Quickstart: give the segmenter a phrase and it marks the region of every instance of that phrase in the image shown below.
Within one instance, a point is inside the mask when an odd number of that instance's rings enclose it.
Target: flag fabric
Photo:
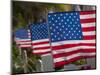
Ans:
[[[48,16],[48,22],[50,35],[51,45],[55,67],[60,67],[66,65],[64,64],[68,64],[74,61],[78,60],[82,58],[91,57],[95,57],[96,53],[96,40],[95,42],[96,37],[96,33],[95,31],[96,27],[95,25],[96,19],[95,17],[96,11],[73,11],[69,12],[65,12],[49,13]]]
[[[39,55],[43,56],[49,54],[51,52],[50,45],[49,41],[48,32],[47,24],[45,23],[36,23],[38,24],[33,24],[29,26],[30,31],[32,36],[31,35],[32,42],[32,46],[33,54]]]
[[[20,29],[18,29],[14,34],[15,38],[14,36],[14,39],[17,45],[21,48],[31,48],[31,37],[30,30],[29,30],[22,28]]]

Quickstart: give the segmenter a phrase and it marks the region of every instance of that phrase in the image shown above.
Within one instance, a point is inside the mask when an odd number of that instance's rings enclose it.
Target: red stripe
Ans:
[[[97,56],[95,55],[91,56],[82,56],[82,58],[92,58]]]
[[[84,53],[89,53],[96,52],[96,49],[82,49],[81,52]]]
[[[57,68],[58,67],[65,66],[63,65],[68,64],[72,62],[80,59],[80,55],[79,57],[76,57],[69,60],[58,62],[55,63],[55,67]]]
[[[31,42],[31,40],[26,41],[22,41],[16,40],[16,42]]]
[[[85,57],[81,56],[75,57],[69,60],[62,61],[58,62],[55,63],[55,68],[62,67],[66,64],[68,64],[75,61],[80,60],[82,58],[90,58],[97,57],[95,55],[93,56],[83,56]]]
[[[87,23],[96,22],[96,19],[94,18],[90,18],[92,19],[81,19],[80,22],[83,23]]]
[[[95,44],[94,43],[88,44],[90,43],[86,44],[88,43],[80,43],[78,44],[67,44],[56,46],[52,46],[52,50],[57,50],[69,48],[79,46],[95,46]],[[73,43],[74,43],[74,42],[73,41]]]
[[[83,53],[89,53],[96,52],[96,49],[79,49],[74,51],[68,52],[67,52],[56,54],[53,55],[54,58],[65,57],[70,56],[70,55],[82,52]]]
[[[37,45],[44,44],[48,44],[50,42],[48,41],[42,41],[44,42],[32,43],[32,45]]]
[[[81,10],[80,15],[84,15],[91,14],[96,14],[96,10],[92,10],[94,11],[84,11],[86,12],[82,11]]]
[[[96,29],[96,27],[90,27],[86,28],[82,28],[83,33],[84,32],[91,31],[95,31]]]
[[[83,39],[85,40],[89,40],[96,39],[96,35],[92,35],[90,36],[84,36]]]
[[[46,49],[50,49],[50,46],[47,46],[45,47],[33,48],[33,50],[41,50]]]
[[[21,45],[31,45],[31,43],[27,44],[26,43],[22,44],[18,44]]]
[[[20,46],[18,47],[25,48],[30,48],[32,46]]]

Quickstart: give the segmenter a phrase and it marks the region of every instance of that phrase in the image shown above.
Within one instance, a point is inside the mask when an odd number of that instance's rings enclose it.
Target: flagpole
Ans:
[[[24,51],[24,55],[25,57],[24,62],[25,60],[24,65],[24,73],[27,73],[27,53],[25,49]]]
[[[49,40],[51,52],[52,61],[53,65],[53,71],[55,71],[55,68],[54,70],[55,66],[54,66],[53,53],[51,44],[50,35],[49,26],[50,25],[47,25],[48,31]],[[47,23],[48,24],[48,13],[51,12],[49,13],[54,13],[52,11],[48,11],[46,8],[46,21]]]
[[[41,66],[41,71],[44,72],[43,64],[42,60],[39,59],[38,61],[40,62]]]

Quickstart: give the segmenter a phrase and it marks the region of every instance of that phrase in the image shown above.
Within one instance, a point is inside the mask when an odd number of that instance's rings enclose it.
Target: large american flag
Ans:
[[[51,53],[50,45],[49,41],[48,28],[46,23],[36,23],[38,24],[34,24],[30,25],[29,30],[30,28],[32,42],[32,46],[33,54],[39,55],[43,56],[48,54]]]
[[[73,11],[69,12],[64,12],[52,13],[48,14],[48,21],[50,36],[51,43],[53,56],[55,67],[59,67],[72,62],[78,60],[82,58],[89,57],[95,57],[96,53],[96,43],[95,38],[96,40],[96,34],[95,30],[96,28],[95,24],[96,20],[95,16],[96,12],[94,11],[79,11],[81,12],[76,11]]]
[[[22,28],[20,30],[19,28],[16,32],[15,30],[14,37],[14,39],[15,41],[18,46],[18,47],[23,48],[31,48],[31,37],[30,30],[29,30]]]

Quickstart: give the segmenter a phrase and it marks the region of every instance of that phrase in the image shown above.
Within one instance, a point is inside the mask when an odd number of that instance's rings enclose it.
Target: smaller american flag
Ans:
[[[31,39],[30,30],[28,30],[21,28],[22,29],[18,29],[14,34],[15,38],[14,38],[17,45],[21,48],[30,48],[31,46]]]
[[[50,46],[48,35],[48,31],[47,24],[45,23],[38,23],[36,24],[29,25],[31,26],[29,27],[31,32],[32,37],[31,35],[32,43],[33,54],[39,55],[43,55],[41,56],[45,55],[50,54],[51,51]]]

